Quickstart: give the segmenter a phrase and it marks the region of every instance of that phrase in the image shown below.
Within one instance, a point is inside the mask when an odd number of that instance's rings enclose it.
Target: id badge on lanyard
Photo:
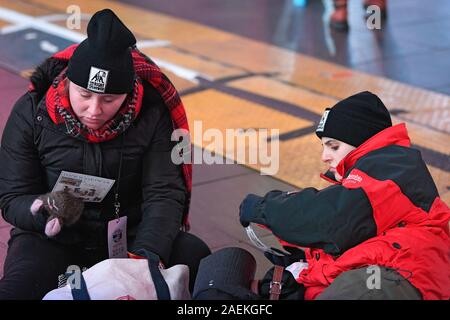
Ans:
[[[120,208],[120,203],[118,200],[118,193],[116,192],[114,205],[115,209],[116,218],[108,222],[108,248],[109,258],[128,258],[127,237],[127,216],[121,217],[119,216]]]
[[[120,159],[118,175],[115,193],[115,203],[114,201],[115,213],[116,218],[108,222],[108,246],[109,258],[128,258],[127,243],[127,216],[120,217],[119,187],[123,157],[122,156],[122,150],[120,153]],[[122,137],[122,147],[123,145],[123,135]]]
[[[108,222],[108,244],[109,258],[127,258],[127,218],[128,217],[125,216],[112,220]]]

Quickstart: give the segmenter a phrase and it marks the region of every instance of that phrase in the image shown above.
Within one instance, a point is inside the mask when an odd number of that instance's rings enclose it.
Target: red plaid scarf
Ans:
[[[96,143],[110,140],[126,130],[136,118],[140,111],[142,102],[143,92],[143,87],[139,78],[135,79],[133,90],[127,97],[117,113],[113,118],[109,120],[100,128],[95,130],[87,127],[79,121],[70,104],[69,94],[68,96],[65,80],[67,67],[52,81],[55,86],[51,86],[47,91],[46,96],[46,105],[48,113],[55,124],[65,124],[68,134],[75,137],[81,136],[90,142]]]
[[[68,96],[64,94],[64,81],[60,81],[56,88],[50,87],[47,93],[47,109],[51,118],[56,124],[60,123],[64,123],[74,130],[74,134],[81,134],[90,141],[95,142],[105,141],[113,138],[122,132],[126,130],[139,113],[141,106],[143,92],[142,81],[146,81],[158,91],[169,110],[171,116],[174,129],[183,129],[189,132],[188,122],[183,104],[175,88],[168,78],[162,73],[160,69],[152,60],[135,48],[132,52],[135,71],[137,75],[133,91],[122,106],[117,115],[98,130],[91,130],[79,123],[70,106]],[[192,187],[192,164],[183,164],[182,166],[186,185],[188,193],[188,197],[183,222],[184,230],[189,230],[188,214]],[[68,62],[71,57],[78,44],[75,44],[56,54],[52,57]],[[64,77],[64,70],[60,75],[61,79]]]

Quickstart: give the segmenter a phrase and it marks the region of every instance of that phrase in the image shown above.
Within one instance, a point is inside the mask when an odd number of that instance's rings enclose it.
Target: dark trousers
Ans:
[[[41,299],[48,292],[58,287],[58,277],[66,272],[68,266],[75,265],[81,267],[89,267],[103,260],[108,258],[106,248],[90,250],[73,246],[62,245],[33,233],[13,232],[8,244],[8,251],[4,266],[4,275],[0,282],[0,300],[9,299],[32,299],[36,300]],[[168,267],[178,264],[184,264],[188,266],[190,271],[190,287],[192,291],[199,264],[202,258],[210,254],[208,246],[196,236],[180,231],[174,242]]]

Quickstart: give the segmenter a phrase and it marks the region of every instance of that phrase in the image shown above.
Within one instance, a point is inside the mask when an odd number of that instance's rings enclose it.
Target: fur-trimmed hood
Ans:
[[[31,91],[35,91],[38,95],[39,100],[44,96],[48,89],[51,85],[56,76],[68,65],[67,61],[52,57],[50,57],[38,66],[37,66],[35,70],[30,77],[31,87]]]

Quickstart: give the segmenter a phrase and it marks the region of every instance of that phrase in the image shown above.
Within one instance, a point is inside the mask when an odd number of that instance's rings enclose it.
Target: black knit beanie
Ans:
[[[351,96],[339,102],[331,108],[327,108],[324,113],[316,130],[316,133],[319,138],[326,137],[337,139],[353,146],[357,147],[376,134],[392,125],[390,114],[385,106],[378,96],[368,91],[364,91]]]
[[[105,9],[95,13],[89,22],[87,29],[88,38],[81,42],[74,52],[69,62],[67,74],[69,80],[82,87],[94,92],[99,93],[121,94],[130,92],[133,88],[134,76],[134,71],[133,62],[131,54],[131,48],[136,42],[134,35],[110,9]]]

